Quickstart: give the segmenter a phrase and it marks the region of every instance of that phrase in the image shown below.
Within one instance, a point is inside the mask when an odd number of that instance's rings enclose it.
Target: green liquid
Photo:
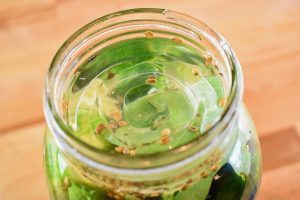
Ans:
[[[203,134],[205,130],[216,122],[223,109],[218,103],[225,98],[223,81],[216,68],[213,64],[205,64],[205,59],[189,46],[178,44],[169,39],[157,38],[138,38],[117,43],[104,49],[99,55],[94,57],[85,63],[79,76],[70,92],[68,114],[69,123],[73,126],[75,136],[95,147],[113,153],[116,147],[132,150],[138,155],[153,154],[163,152],[182,145]],[[170,133],[166,141],[162,141],[162,133],[166,128]]]

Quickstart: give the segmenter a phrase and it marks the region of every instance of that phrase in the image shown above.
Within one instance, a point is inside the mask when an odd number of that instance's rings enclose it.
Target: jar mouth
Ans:
[[[241,67],[233,51],[223,37],[200,21],[184,14],[177,12],[163,9],[151,8],[139,8],[116,12],[97,19],[84,26],[71,36],[60,48],[56,54],[50,66],[46,81],[44,97],[44,111],[46,120],[49,128],[54,135],[54,137],[61,151],[68,155],[71,155],[81,162],[98,169],[128,174],[145,174],[160,172],[174,168],[183,166],[193,160],[200,158],[217,147],[224,139],[227,135],[226,130],[230,122],[236,117],[238,107],[242,100],[243,83]],[[108,33],[112,29],[121,29],[121,22],[129,22],[134,18],[140,20],[140,23],[144,23],[149,20],[170,25],[170,30],[176,26],[179,31],[183,31],[195,40],[202,40],[201,37],[205,37],[217,50],[221,54],[225,66],[228,70],[230,79],[230,89],[225,109],[222,115],[215,124],[203,133],[206,138],[201,137],[201,143],[198,137],[179,147],[158,154],[135,156],[130,157],[121,155],[115,155],[98,149],[82,141],[73,135],[68,127],[64,123],[58,108],[58,102],[62,96],[61,92],[63,88],[59,83],[58,77],[63,77],[63,73],[72,73],[76,70],[72,68],[65,69],[64,66],[73,59],[73,65],[76,65],[76,51],[82,47],[87,40],[93,40],[93,34],[106,30]]]

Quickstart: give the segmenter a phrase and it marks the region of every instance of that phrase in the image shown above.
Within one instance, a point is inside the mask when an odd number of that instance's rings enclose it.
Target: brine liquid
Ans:
[[[175,40],[160,38],[137,38],[120,42],[106,48],[92,56],[83,65],[75,78],[74,84],[65,96],[68,107],[66,114],[69,123],[74,130],[74,135],[83,141],[99,149],[113,153],[120,153],[128,155],[140,155],[160,153],[182,145],[201,135],[218,120],[224,108],[226,92],[222,75],[218,70],[217,61],[212,59],[208,54],[200,54],[190,47]]]
[[[71,80],[70,86],[64,95],[61,107],[64,118],[75,136],[84,142],[100,150],[113,154],[119,154],[127,156],[158,154],[183,145],[197,137],[204,135],[206,130],[212,126],[221,116],[225,107],[228,91],[220,63],[204,51],[197,51],[178,39],[170,38],[144,37],[119,42],[105,48],[91,56],[84,62]],[[258,169],[258,160],[254,148],[252,158],[247,143],[256,144],[245,125],[245,130],[236,129],[237,140],[229,159],[225,158],[217,163],[206,161],[196,174],[197,178],[182,181],[186,187],[181,187],[175,191],[173,189],[167,190],[163,193],[145,193],[138,190],[133,192],[121,191],[117,188],[102,187],[94,183],[76,168],[81,164],[79,163],[73,167],[67,163],[48,132],[46,139],[46,150],[45,161],[51,195],[53,199],[86,200],[191,200],[219,199],[224,200],[239,199],[250,194],[249,200],[255,197]],[[165,187],[171,188],[171,183]],[[245,118],[248,124],[249,119]]]

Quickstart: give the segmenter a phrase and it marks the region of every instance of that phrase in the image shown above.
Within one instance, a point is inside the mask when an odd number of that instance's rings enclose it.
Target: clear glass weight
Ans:
[[[183,14],[161,9],[133,9],[110,14],[94,21],[82,28],[67,40],[53,59],[46,82],[45,97],[45,114],[48,126],[45,136],[45,166],[51,199],[97,199],[102,200],[117,199],[130,200],[153,199],[169,200],[206,199],[255,199],[261,176],[261,162],[259,145],[254,127],[242,102],[243,81],[240,66],[233,52],[224,39],[204,24]]]

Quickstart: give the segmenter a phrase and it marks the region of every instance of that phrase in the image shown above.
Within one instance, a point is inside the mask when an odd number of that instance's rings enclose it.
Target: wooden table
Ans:
[[[47,68],[55,52],[65,39],[81,26],[98,17],[117,10],[136,7],[158,7],[176,10],[192,15],[208,23],[222,34],[236,51],[244,70],[245,84],[245,101],[256,123],[262,147],[264,163],[264,170],[261,189],[258,200],[277,200],[300,199],[300,25],[300,0],[261,0],[257,1],[223,0],[171,0],[167,1],[155,0],[112,0],[108,1],[102,0],[0,0],[0,108],[1,112],[0,123],[0,200],[37,200],[48,199],[42,163],[43,149],[42,151],[44,123],[42,108],[42,94],[44,80]]]

